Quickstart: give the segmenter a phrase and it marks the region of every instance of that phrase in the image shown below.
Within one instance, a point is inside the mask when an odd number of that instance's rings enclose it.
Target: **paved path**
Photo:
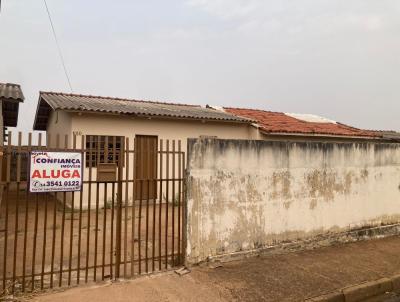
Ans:
[[[374,280],[400,273],[400,237],[393,237],[383,239],[360,242],[286,254],[274,255],[265,255],[232,262],[224,263],[222,267],[212,269],[206,266],[196,268],[189,274],[182,277],[172,273],[151,277],[140,278],[132,281],[109,285],[103,285],[75,288],[61,293],[49,294],[36,297],[34,301],[70,302],[141,301],[282,301],[300,301],[306,298],[320,295],[346,286]]]

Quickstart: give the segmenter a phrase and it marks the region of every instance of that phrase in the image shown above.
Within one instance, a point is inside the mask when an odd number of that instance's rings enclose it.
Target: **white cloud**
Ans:
[[[371,0],[357,0],[350,2],[342,0],[300,0],[296,1],[286,0],[275,1],[265,0],[188,0],[187,2],[190,6],[203,11],[223,21],[236,24],[236,29],[243,32],[250,31],[248,32],[259,33],[278,31],[290,34],[296,34],[308,29],[314,32],[323,34],[346,30],[376,31],[383,29],[387,25],[393,23],[398,25],[398,21],[399,5],[397,0],[384,0],[377,4]],[[392,7],[392,12],[388,15],[387,7]]]
[[[188,4],[192,6],[201,8],[209,13],[217,16],[223,19],[230,20],[228,19],[242,18],[250,15],[256,11],[259,7],[260,3],[259,1],[249,0],[231,0],[233,1],[225,0],[189,0]]]

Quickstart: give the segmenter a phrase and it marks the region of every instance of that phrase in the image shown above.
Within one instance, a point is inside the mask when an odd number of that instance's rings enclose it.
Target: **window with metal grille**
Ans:
[[[121,146],[124,140],[124,136],[106,136],[86,135],[86,167],[97,167],[97,163],[116,163],[118,166],[120,158]],[[122,158],[123,161],[123,155]]]

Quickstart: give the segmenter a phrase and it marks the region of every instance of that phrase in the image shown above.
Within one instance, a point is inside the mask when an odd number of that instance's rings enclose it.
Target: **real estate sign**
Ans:
[[[65,192],[80,191],[82,184],[82,154],[78,152],[57,152],[35,151],[30,152],[30,167],[29,188],[30,192]]]

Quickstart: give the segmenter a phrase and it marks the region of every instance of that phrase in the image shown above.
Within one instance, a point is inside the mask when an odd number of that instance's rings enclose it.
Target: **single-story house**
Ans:
[[[57,143],[57,135],[62,148],[65,143],[65,136],[68,135],[67,144],[70,148],[73,144],[73,136],[76,136],[77,148],[84,137],[87,150],[93,150],[92,155],[85,154],[93,159],[86,158],[86,168],[83,174],[85,179],[95,179],[97,174],[97,164],[105,162],[119,162],[118,154],[122,141],[129,139],[129,149],[141,150],[129,160],[129,172],[128,178],[132,179],[135,172],[135,179],[152,179],[157,177],[161,160],[155,149],[163,148],[164,152],[169,148],[170,152],[186,151],[187,138],[194,137],[204,137],[233,138],[243,139],[256,138],[257,130],[251,125],[254,121],[228,113],[195,105],[189,105],[133,100],[85,95],[45,92],[41,92],[34,122],[33,129],[46,131],[50,138],[49,145],[54,147]],[[172,159],[169,164],[169,175],[167,175],[166,158],[164,153],[163,178],[172,178],[172,161],[175,160],[175,173],[174,178],[178,178],[178,158]],[[162,198],[150,185],[148,197],[145,191],[142,197],[151,199]],[[135,193],[129,188],[129,200],[137,200],[139,196],[132,196],[132,194],[140,194],[138,189]],[[116,152],[105,155],[106,147]],[[84,190],[84,200],[87,200],[88,190]],[[181,162],[185,161],[186,157],[181,156]],[[99,196],[104,196],[101,187]],[[168,192],[173,195],[174,189]],[[107,191],[108,199],[111,191]]]
[[[198,105],[192,105],[134,100],[97,96],[48,92],[40,92],[39,100],[34,123],[33,129],[45,131],[50,134],[70,135],[101,136],[120,136],[132,138],[147,136],[156,137],[160,139],[171,139],[182,140],[184,151],[186,147],[185,142],[188,137],[210,137],[244,139],[286,140],[350,141],[359,140],[381,140],[389,137],[379,132],[359,129],[328,119],[314,115],[306,114],[293,114],[253,109],[235,108],[214,108],[210,106],[202,107]]]
[[[92,161],[86,158],[86,169],[83,177],[88,178],[88,168],[94,169],[93,174],[96,175],[96,162],[101,163],[104,159],[104,147],[107,143],[109,149],[118,152],[122,141],[128,138],[130,151],[134,148],[150,155],[142,157],[137,155],[131,162],[135,161],[135,168],[136,178],[157,178],[160,162],[155,155],[154,149],[160,148],[161,140],[165,152],[167,140],[181,140],[180,150],[186,153],[187,139],[201,137],[228,139],[263,140],[314,140],[325,141],[329,140],[342,141],[374,141],[383,139],[374,132],[358,129],[315,116],[278,113],[256,110],[229,108],[218,109],[207,106],[177,104],[86,95],[49,92],[40,92],[33,129],[44,131],[51,137],[50,146],[56,146],[56,136],[60,135],[59,142],[62,147],[65,143],[71,148],[75,135],[78,148],[83,136],[87,149],[93,150],[96,155],[92,156]],[[149,198],[154,199],[160,197],[155,189],[149,188]],[[111,161],[118,162],[118,153],[105,161]],[[178,151],[178,145],[170,144],[168,149]],[[129,196],[133,201],[138,196]],[[69,139],[64,141],[67,134]],[[91,162],[94,166],[87,166]],[[164,168],[163,174],[167,173]]]
[[[20,85],[16,84],[8,83],[0,83],[0,136],[0,145],[2,145],[6,137],[5,135],[6,127],[16,127],[18,120],[19,104],[24,101],[24,96],[21,89]]]

